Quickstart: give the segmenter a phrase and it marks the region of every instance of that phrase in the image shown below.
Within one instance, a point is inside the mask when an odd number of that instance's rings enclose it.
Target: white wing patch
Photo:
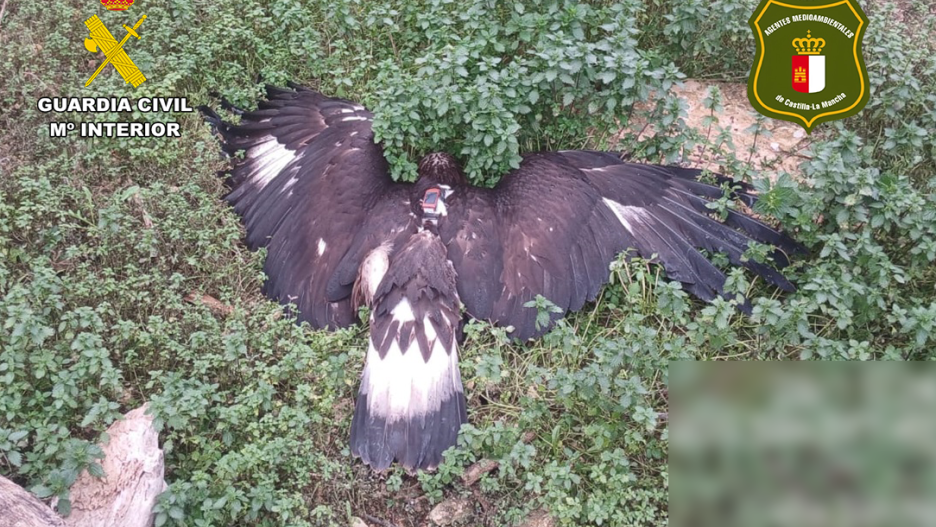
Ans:
[[[296,159],[296,151],[289,150],[272,136],[267,136],[264,141],[250,148],[247,153],[247,157],[253,161],[253,170],[249,179],[258,189],[262,189],[281,173],[287,165]]]
[[[626,230],[633,235],[635,234],[634,227],[639,224],[645,224],[650,218],[649,212],[642,207],[626,206],[607,198],[602,199],[615,215]]]
[[[370,306],[374,295],[379,285],[389,269],[389,255],[392,248],[392,242],[385,242],[369,252],[365,257],[359,269],[357,283],[363,292],[365,305]],[[408,302],[404,308],[410,309],[410,318],[407,320],[412,320],[412,313]],[[396,308],[402,309],[404,307],[399,304]]]
[[[318,239],[317,248],[317,256],[321,257],[324,253],[327,247],[327,245],[323,238]]]

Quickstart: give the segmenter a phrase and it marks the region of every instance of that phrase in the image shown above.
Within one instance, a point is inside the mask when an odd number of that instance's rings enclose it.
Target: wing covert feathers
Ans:
[[[681,281],[688,291],[707,301],[724,294],[725,275],[699,251],[725,253],[732,264],[746,267],[782,290],[793,291],[793,286],[777,269],[789,264],[787,255],[804,252],[802,247],[786,236],[760,221],[730,209],[724,222],[714,219],[709,204],[723,196],[723,188],[698,181],[701,170],[627,163],[609,152],[565,151],[528,154],[518,169],[505,176],[494,189],[466,188],[455,192],[446,222],[439,229],[459,277],[458,289],[466,309],[473,317],[516,328],[512,335],[522,340],[540,335],[568,311],[577,311],[587,300],[593,300],[609,277],[609,265],[619,253],[632,248],[643,258],[655,257],[671,278]],[[536,309],[522,307],[538,295],[544,296],[564,311],[553,315],[549,326],[536,328]],[[741,257],[753,241],[775,246],[772,266]],[[756,199],[749,186],[715,174],[715,183],[731,185],[732,196],[751,206]]]

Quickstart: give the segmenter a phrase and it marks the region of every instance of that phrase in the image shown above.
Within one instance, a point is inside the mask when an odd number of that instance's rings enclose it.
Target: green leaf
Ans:
[[[105,477],[105,472],[103,468],[100,464],[96,462],[92,462],[87,466],[88,473],[92,476],[97,478],[101,478]]]
[[[45,499],[52,496],[54,493],[48,486],[41,484],[33,486],[30,490],[31,492],[41,499]]]

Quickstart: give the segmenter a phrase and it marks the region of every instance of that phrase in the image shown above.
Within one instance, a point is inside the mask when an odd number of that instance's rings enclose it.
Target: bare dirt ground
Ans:
[[[743,131],[754,125],[756,116],[747,96],[747,85],[743,83],[718,83],[690,80],[676,90],[679,95],[687,100],[689,106],[687,124],[702,131],[707,128],[703,121],[711,112],[702,105],[710,85],[717,85],[721,92],[723,110],[714,114],[718,119],[718,125],[729,130],[738,155],[742,159],[750,158],[754,168],[764,169],[770,166],[790,172],[797,172],[797,166],[803,159],[798,154],[809,142],[806,132],[802,127],[790,122],[767,118],[766,128],[771,132],[769,137],[759,136],[755,145],[754,134]],[[696,161],[706,164],[711,164],[716,160],[699,157]],[[752,144],[755,150],[751,154]]]
[[[683,85],[672,89],[675,94],[686,100],[688,107],[686,125],[696,129],[704,135],[708,133],[714,138],[721,129],[728,129],[738,158],[744,161],[749,161],[755,170],[768,169],[798,174],[798,165],[804,160],[802,152],[811,142],[803,128],[793,123],[767,118],[764,128],[770,133],[757,136],[746,130],[754,124],[757,115],[748,101],[746,84],[695,80],[683,81]],[[691,162],[695,166],[718,171],[724,159],[716,152],[698,145],[690,155]],[[713,114],[717,121],[711,126],[711,133],[706,119],[713,113],[703,103],[711,86],[717,86],[721,93],[722,109]],[[644,128],[640,140],[657,133],[653,126],[644,127],[641,122],[635,122],[632,126],[622,131],[622,135],[631,132],[636,132]]]

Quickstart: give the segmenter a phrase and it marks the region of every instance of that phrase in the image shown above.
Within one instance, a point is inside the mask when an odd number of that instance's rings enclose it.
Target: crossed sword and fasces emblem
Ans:
[[[99,47],[104,52],[106,59],[88,80],[84,86],[88,86],[109,63],[113,63],[114,67],[127,83],[131,83],[135,88],[147,80],[123,49],[124,45],[131,36],[141,39],[136,31],[145,19],[146,15],[142,16],[138,22],[131,28],[124,24],[123,27],[128,33],[119,43],[96,15],[84,21],[92,36],[85,39],[84,44],[87,50],[93,53],[97,52]]]

